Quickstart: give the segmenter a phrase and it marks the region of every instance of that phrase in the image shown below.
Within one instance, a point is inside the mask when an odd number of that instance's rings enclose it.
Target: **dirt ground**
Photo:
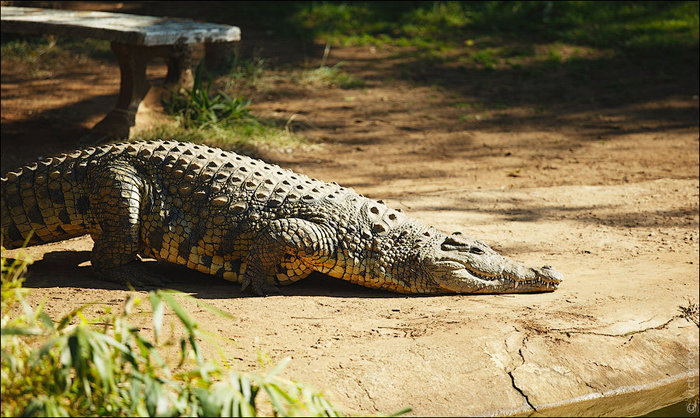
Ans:
[[[283,290],[283,296],[249,297],[234,286],[193,272],[159,265],[176,278],[176,287],[235,315],[232,322],[190,305],[197,319],[207,329],[232,341],[225,348],[227,362],[238,370],[256,370],[260,351],[275,361],[292,356],[286,375],[326,391],[336,404],[361,413],[392,412],[410,404],[414,415],[523,414],[592,401],[577,414],[640,413],[692,395],[683,383],[662,398],[642,401],[633,394],[697,379],[698,328],[679,316],[679,307],[698,302],[699,202],[698,81],[672,78],[656,85],[612,87],[603,76],[577,85],[556,71],[548,78],[528,78],[517,73],[486,71],[461,72],[448,66],[418,78],[396,78],[397,68],[408,63],[392,51],[366,47],[333,48],[328,64],[343,61],[343,70],[366,81],[365,88],[305,87],[282,79],[252,104],[256,115],[292,120],[291,129],[315,143],[301,148],[258,150],[263,159],[311,176],[345,185],[448,232],[459,230],[481,239],[508,256],[534,265],[553,264],[566,278],[555,293],[529,295],[409,297],[361,288],[319,274]],[[83,56],[79,61],[38,71],[2,58],[2,171],[68,149],[112,107],[118,91],[119,73],[116,64]],[[45,299],[47,313],[56,318],[87,301],[120,306],[128,292],[97,279],[88,268],[91,239],[85,237],[29,249],[36,261],[27,282],[34,305]],[[608,397],[633,396],[622,405],[602,402]],[[643,78],[643,68],[628,79]],[[466,108],[458,103],[485,104]]]

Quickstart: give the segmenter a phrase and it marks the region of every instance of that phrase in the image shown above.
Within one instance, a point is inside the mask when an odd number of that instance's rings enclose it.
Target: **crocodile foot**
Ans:
[[[251,289],[257,296],[280,295],[281,291],[279,287],[275,284],[263,279],[253,278],[252,280],[249,276],[245,275],[243,276],[242,281],[241,291],[245,291],[249,286]]]
[[[130,287],[147,290],[156,289],[167,287],[167,284],[172,282],[165,276],[151,271],[140,261],[134,261],[127,264],[111,268],[100,273],[101,276],[111,281],[122,285],[126,287]]]

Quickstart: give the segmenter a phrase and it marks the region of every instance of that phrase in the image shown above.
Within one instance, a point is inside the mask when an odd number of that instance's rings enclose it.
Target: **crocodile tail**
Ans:
[[[86,159],[80,155],[69,155],[63,154],[57,157],[49,158],[28,165],[7,173],[0,179],[1,193],[1,216],[2,246],[8,249],[54,242],[83,235],[89,232],[87,226],[87,207],[88,199],[78,180],[80,163],[85,163]]]

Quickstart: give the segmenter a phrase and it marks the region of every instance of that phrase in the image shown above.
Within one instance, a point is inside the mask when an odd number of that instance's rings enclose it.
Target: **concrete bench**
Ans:
[[[230,50],[231,43],[240,40],[240,28],[233,26],[199,22],[189,20],[104,12],[15,7],[0,7],[2,32],[29,34],[52,34],[71,37],[92,38],[108,40],[120,66],[121,77],[120,90],[116,106],[94,128],[89,136],[94,140],[85,142],[101,142],[129,137],[139,106],[151,87],[146,77],[146,66],[153,57],[165,58],[168,69],[164,85],[170,87],[190,87],[192,83],[193,50],[196,44],[205,43],[205,60],[209,62],[220,58],[221,51]]]

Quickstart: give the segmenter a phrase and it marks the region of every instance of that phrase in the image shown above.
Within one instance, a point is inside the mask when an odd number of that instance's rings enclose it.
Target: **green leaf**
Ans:
[[[53,330],[55,326],[55,325],[52,319],[51,319],[43,310],[39,312],[38,318],[48,329]]]
[[[75,316],[76,316],[84,309],[88,307],[96,304],[96,302],[89,302],[91,303],[84,304],[78,307],[73,310],[68,314],[61,318],[58,325],[56,328],[57,330],[61,330],[65,328]]]
[[[40,396],[32,399],[29,403],[22,411],[22,416],[50,416],[46,411],[46,407],[45,403],[46,397],[44,396]]]
[[[164,306],[161,298],[157,292],[149,292],[149,297],[153,310],[153,318],[155,341],[157,342],[159,338],[161,332],[164,314]]]
[[[139,334],[135,334],[134,339],[136,343],[142,358],[146,361],[148,367],[150,367],[150,353],[153,346]]]
[[[321,407],[326,416],[336,417],[340,416],[336,411],[335,409],[324,397],[320,396],[314,396],[314,400],[315,399],[319,402]]]
[[[131,378],[130,381],[129,395],[130,399],[130,406],[127,416],[135,416],[137,410],[141,404],[140,400],[141,400],[143,396],[144,384],[140,378]]]
[[[266,374],[266,380],[268,380],[272,378],[276,375],[283,369],[284,369],[291,359],[291,357],[286,357],[280,361],[271,371]]]
[[[189,338],[188,339],[193,350],[195,354],[197,362],[201,365],[203,363],[203,359],[194,335],[195,334],[190,334]],[[206,372],[206,370],[202,370],[203,372],[203,377],[204,377],[206,381],[208,378]]]
[[[208,390],[203,388],[197,387],[199,388],[195,388],[195,393],[199,401],[202,408],[202,416],[222,416],[223,404],[227,402],[228,398],[233,394],[226,394],[219,391]]]
[[[146,407],[150,416],[156,416],[162,414],[168,407],[168,400],[161,384],[157,379],[146,375],[145,384],[145,391],[144,391]]]
[[[112,374],[110,358],[106,357],[103,353],[93,350],[92,355],[92,361],[98,373],[101,382],[104,387],[108,386],[111,382]]]
[[[181,306],[172,296],[169,292],[162,292],[158,292],[162,298],[175,313],[183,324],[187,329],[188,333],[193,333],[196,328],[196,323],[191,319],[187,313]]]
[[[393,417],[398,416],[399,416],[403,415],[412,411],[412,407],[406,407],[387,416]]]
[[[224,318],[229,319],[234,319],[235,317],[231,314],[227,312],[223,311],[216,307],[208,303],[202,301],[189,295],[182,293],[181,296],[195,303],[199,307],[203,308]],[[176,293],[175,291],[167,291],[169,292]],[[176,292],[179,293],[181,292]]]
[[[35,327],[5,327],[0,330],[0,334],[9,336],[10,335],[41,335],[45,332],[41,328]]]
[[[261,385],[267,394],[274,411],[276,415],[286,416],[288,415],[282,403],[283,398],[285,397],[286,393],[279,388],[276,384],[267,382]]]
[[[91,337],[102,341],[106,344],[121,351],[124,354],[129,355],[133,355],[133,351],[129,347],[124,344],[120,343],[110,336],[97,332],[95,332]]]
[[[185,339],[180,339],[180,360],[178,366],[178,367],[182,367],[187,358],[188,347]]]

